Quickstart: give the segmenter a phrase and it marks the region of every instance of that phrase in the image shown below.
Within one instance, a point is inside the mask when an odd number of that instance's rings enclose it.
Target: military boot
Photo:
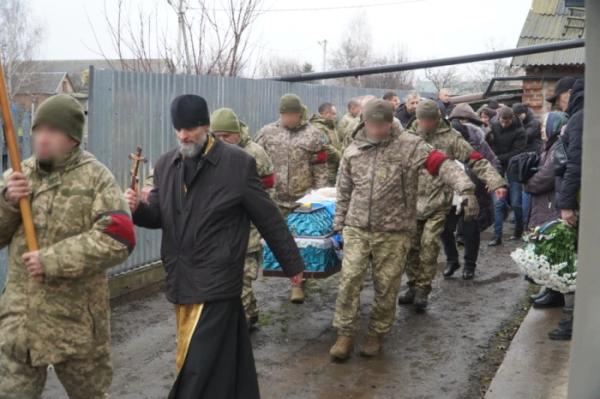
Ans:
[[[338,335],[337,339],[335,343],[331,348],[329,354],[334,360],[343,361],[347,360],[350,356],[353,349],[353,337],[341,335]]]
[[[296,304],[300,304],[304,303],[305,299],[305,296],[304,291],[302,286],[299,286],[293,285],[291,289],[291,295],[290,300],[291,302]]]
[[[414,301],[414,305],[415,311],[418,313],[424,313],[428,305],[428,302],[429,290],[421,288],[416,288],[415,290]]]
[[[401,305],[408,305],[413,304],[413,303],[415,299],[415,288],[411,286],[407,286],[409,287],[403,292],[402,292],[398,298],[398,304]]]
[[[378,355],[381,351],[383,338],[379,335],[373,335],[369,334],[366,340],[362,346],[360,351],[360,355],[366,357],[373,357]]]

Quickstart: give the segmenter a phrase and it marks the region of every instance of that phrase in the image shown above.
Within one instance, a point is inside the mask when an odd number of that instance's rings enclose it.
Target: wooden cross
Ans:
[[[137,187],[139,180],[138,173],[139,175],[139,168],[141,163],[146,163],[147,159],[142,156],[142,148],[139,146],[137,146],[135,153],[129,154],[129,158],[132,162],[132,167],[130,171],[131,179],[130,184],[130,188],[135,191],[137,191]]]

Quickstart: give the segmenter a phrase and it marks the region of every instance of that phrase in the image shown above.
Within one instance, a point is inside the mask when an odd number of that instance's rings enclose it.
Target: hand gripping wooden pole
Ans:
[[[129,188],[137,192],[138,188],[139,177],[138,176],[141,163],[146,163],[147,161],[142,155],[142,148],[139,146],[137,146],[135,153],[129,154],[129,158],[132,162],[132,167],[130,171],[131,178]]]
[[[9,99],[2,61],[0,58],[0,104],[2,115],[2,119],[4,123],[4,135],[13,171],[22,172],[21,163],[21,159],[11,115]],[[27,246],[29,251],[35,251],[39,249],[34,227],[30,201],[29,198],[22,198],[19,202],[23,226],[25,234]]]

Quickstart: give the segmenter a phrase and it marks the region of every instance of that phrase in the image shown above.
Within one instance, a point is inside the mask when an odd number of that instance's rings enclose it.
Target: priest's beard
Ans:
[[[178,142],[178,146],[180,154],[184,157],[188,158],[192,158],[199,154],[203,149],[206,142],[206,135],[198,141],[200,142],[194,143],[186,143]]]

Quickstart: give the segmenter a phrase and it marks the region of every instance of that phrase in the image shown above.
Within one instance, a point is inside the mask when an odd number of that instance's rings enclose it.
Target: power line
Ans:
[[[367,4],[361,4],[341,6],[330,6],[306,8],[268,8],[255,10],[256,13],[266,13],[289,12],[314,12],[323,11],[342,10],[364,8],[382,7],[406,4],[424,2],[429,0],[405,0],[401,1],[396,1]],[[215,8],[208,8],[208,10],[220,12],[226,12],[237,11],[237,9]],[[201,9],[197,7],[188,7],[191,9]]]

